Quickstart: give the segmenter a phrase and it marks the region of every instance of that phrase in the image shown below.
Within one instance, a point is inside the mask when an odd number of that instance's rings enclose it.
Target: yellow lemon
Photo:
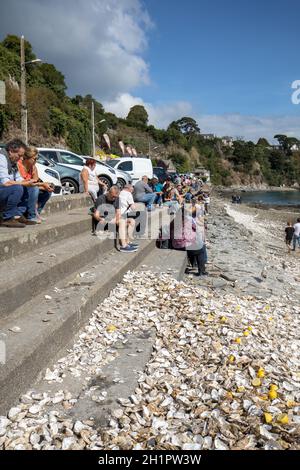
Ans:
[[[262,395],[258,397],[260,398],[260,399],[265,401],[268,400],[268,396],[266,395]]]
[[[277,417],[277,422],[284,425],[289,423],[289,419],[287,414],[282,414]]]
[[[275,391],[275,393],[278,389],[278,386],[274,384],[270,384],[269,388],[271,391]]]
[[[268,394],[269,399],[271,400],[275,400],[278,396],[277,392],[274,390],[270,390]]]
[[[261,380],[258,378],[256,378],[252,380],[252,384],[253,386],[258,387],[261,385]]]
[[[241,342],[241,338],[236,338],[235,341],[236,343],[240,344]]]
[[[257,373],[257,377],[262,378],[264,378],[265,377],[265,373],[264,369],[260,367]]]
[[[243,334],[245,337],[249,336],[250,332],[249,334],[249,331],[244,331]]]
[[[231,363],[235,362],[235,356],[234,355],[230,355],[229,358],[229,362],[231,362]]]
[[[248,328],[249,331],[252,331],[253,328],[250,326]]]
[[[271,414],[269,413],[264,413],[264,418],[266,423],[269,424],[271,423],[273,418]]]
[[[288,408],[292,408],[296,406],[296,402],[294,401],[291,400],[287,401],[287,404]]]
[[[113,325],[109,325],[107,328],[107,332],[111,333],[116,331],[117,329],[117,327]]]

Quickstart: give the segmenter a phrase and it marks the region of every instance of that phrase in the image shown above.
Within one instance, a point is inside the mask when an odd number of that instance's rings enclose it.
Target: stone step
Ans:
[[[97,237],[93,236],[87,230],[86,221],[81,218],[78,222],[71,224],[74,231],[85,229],[84,233],[62,240],[48,246],[41,247],[37,250],[17,257],[1,263],[0,268],[0,322],[9,315],[16,309],[49,288],[56,286],[56,283],[75,272],[81,270],[87,264],[91,262],[96,258],[101,256],[114,247],[114,240],[109,239],[101,240]],[[66,236],[72,230],[61,234]],[[54,229],[58,231],[58,226]]]
[[[54,284],[51,282],[46,292],[51,299],[45,297],[45,292],[38,295],[22,305],[8,316],[0,321],[0,336],[2,356],[0,358],[0,414],[5,412],[17,399],[19,395],[31,387],[42,369],[49,366],[58,358],[59,352],[73,340],[80,328],[84,325],[95,308],[109,293],[122,278],[127,271],[135,269],[155,247],[155,240],[140,240],[140,247],[137,252],[128,254],[113,250],[104,254],[100,250],[94,249],[95,257],[92,262],[84,267],[84,272],[78,273]],[[21,328],[19,332],[12,332],[13,327]]]
[[[10,406],[17,402],[19,395],[30,388],[40,392],[56,392],[62,388],[66,388],[79,398],[78,403],[71,413],[71,418],[84,419],[88,416],[94,416],[101,425],[106,423],[113,409],[118,407],[117,399],[121,396],[126,399],[133,392],[137,384],[137,369],[142,370],[149,359],[154,341],[154,331],[142,332],[130,336],[128,344],[120,348],[118,359],[105,367],[102,373],[109,384],[109,400],[105,406],[100,407],[81,392],[88,386],[84,376],[75,379],[67,370],[62,384],[56,382],[48,383],[43,380],[46,366],[50,367],[59,358],[65,355],[68,349],[81,332],[79,328],[85,324],[92,311],[101,300],[107,297],[111,289],[122,280],[124,273],[134,269],[139,271],[166,272],[178,280],[182,279],[186,264],[186,252],[156,249],[154,241],[140,241],[140,250],[136,254],[126,255],[112,250],[86,267],[86,271],[75,277],[70,277],[58,285],[56,291],[49,290],[52,300],[47,300],[41,295],[14,313],[14,317],[1,325],[2,337],[6,344],[7,355],[5,369],[2,368],[0,383],[0,412],[5,414]],[[111,386],[110,381],[115,375],[117,369],[122,379],[122,383]],[[8,329],[18,325],[21,329],[20,333],[13,333]],[[142,349],[143,353],[133,358],[137,349]]]
[[[86,207],[89,207],[93,205],[91,198],[83,194],[73,194],[75,195],[56,196],[52,196],[50,200],[47,203],[43,212],[43,215],[47,216],[52,215],[56,213],[69,211],[75,209]]]
[[[44,247],[48,247],[49,245],[83,233],[91,229],[91,218],[88,214],[88,209],[85,207],[69,210],[63,212],[55,213],[48,218],[41,225],[30,226],[20,229],[15,229],[0,227],[0,262],[8,260],[30,253],[34,250],[38,250],[43,251]],[[1,263],[0,270],[2,270],[4,265]]]

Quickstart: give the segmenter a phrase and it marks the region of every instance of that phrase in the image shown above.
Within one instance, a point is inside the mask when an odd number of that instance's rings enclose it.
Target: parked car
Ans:
[[[55,162],[47,158],[40,153],[38,155],[38,163],[39,163],[58,172],[59,174],[62,187],[62,194],[72,194],[79,193],[80,175],[80,170],[68,167]]]
[[[36,165],[37,170],[38,174],[39,177],[42,182],[46,182],[51,184],[54,186],[54,190],[53,195],[58,195],[62,193],[62,186],[59,173],[54,169],[56,168],[48,168],[41,162],[37,162]],[[2,148],[5,148],[5,144],[0,144],[0,153]]]
[[[86,157],[80,156],[70,151],[62,149],[54,148],[38,148],[40,154],[56,163],[58,163],[69,168],[77,169],[77,170],[81,171],[85,163]],[[103,164],[104,163],[97,162],[96,169],[96,173],[100,180],[104,182],[108,187],[108,188],[117,183],[117,178],[116,173],[114,169]]]
[[[132,183],[134,184],[144,176],[148,176],[148,178],[153,178],[153,170],[152,163],[150,159],[139,157],[141,158],[135,158],[137,157],[131,158],[124,157],[119,159],[112,159],[105,162],[116,170],[121,170],[129,174],[132,179]]]
[[[121,190],[127,184],[132,184],[132,179],[130,175],[126,172],[116,168],[113,170],[116,172],[117,180],[117,184],[120,188]],[[104,162],[103,163],[104,165],[110,167],[108,168],[112,168],[111,166]]]

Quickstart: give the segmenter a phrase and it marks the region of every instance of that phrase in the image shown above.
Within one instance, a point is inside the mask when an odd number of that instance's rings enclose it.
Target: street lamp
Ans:
[[[92,153],[93,157],[95,157],[95,122],[94,105],[94,101],[92,101],[91,115],[92,127]],[[106,121],[106,119],[99,120],[96,124],[98,124]]]
[[[28,144],[28,126],[27,111],[26,88],[26,65],[29,64],[38,63],[42,62],[41,59],[36,59],[29,61],[25,61],[24,38],[23,34],[21,37],[20,48],[21,72],[21,84],[20,88],[21,98],[21,129],[25,143]]]

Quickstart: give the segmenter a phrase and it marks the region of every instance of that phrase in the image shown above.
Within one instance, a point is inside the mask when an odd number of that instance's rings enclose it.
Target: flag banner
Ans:
[[[121,150],[123,155],[125,154],[125,147],[124,143],[120,140],[119,141],[119,146]]]
[[[131,146],[127,145],[129,146],[126,146],[126,150],[129,155],[132,156],[132,150]]]
[[[108,135],[107,134],[103,134],[103,137],[109,149],[111,148],[110,140]]]
[[[132,153],[136,158],[137,156],[137,152],[135,148],[132,148]]]

